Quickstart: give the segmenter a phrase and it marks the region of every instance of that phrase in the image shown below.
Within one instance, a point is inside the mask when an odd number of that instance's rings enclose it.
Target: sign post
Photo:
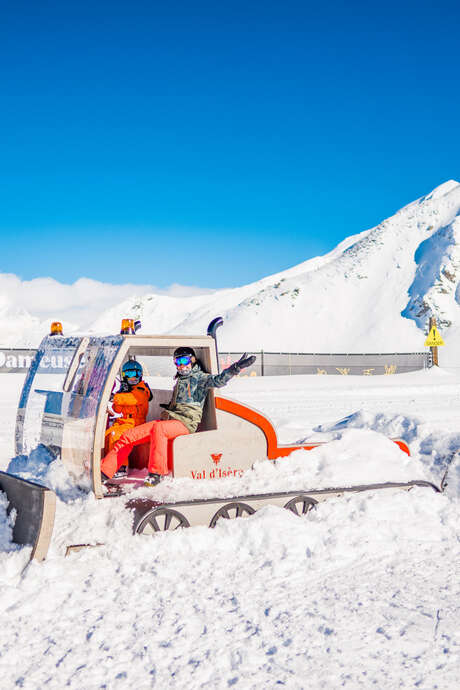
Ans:
[[[429,333],[424,344],[426,346],[430,347],[432,355],[433,365],[439,366],[438,361],[438,346],[442,346],[445,344],[443,340],[436,327],[436,317],[430,317],[429,322]]]

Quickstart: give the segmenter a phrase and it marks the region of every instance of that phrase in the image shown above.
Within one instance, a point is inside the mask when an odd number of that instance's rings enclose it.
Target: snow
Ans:
[[[131,516],[119,498],[100,501],[73,486],[62,467],[38,450],[27,468],[58,493],[56,525],[47,561],[27,565],[31,549],[13,549],[9,524],[0,533],[0,656],[5,687],[42,688],[261,688],[409,687],[457,689],[460,655],[459,612],[459,525],[460,465],[455,454],[460,448],[458,417],[460,376],[456,368],[376,377],[326,376],[247,378],[232,380],[224,394],[258,408],[272,418],[281,441],[318,440],[331,442],[313,451],[300,451],[273,464],[257,461],[241,480],[223,480],[193,487],[191,480],[168,481],[149,491],[162,499],[201,491],[203,496],[240,489],[249,492],[317,483],[423,479],[439,484],[448,463],[452,461],[447,492],[440,494],[428,488],[361,493],[328,500],[302,518],[271,505],[244,519],[219,522],[214,530],[202,526],[151,537],[131,535]],[[4,424],[0,442],[0,469],[11,463],[15,408],[23,376],[3,375],[0,408]],[[410,459],[385,437],[402,437],[411,445]],[[81,543],[94,545],[64,557],[66,546]],[[0,497],[0,524],[5,524],[5,501]]]
[[[39,279],[20,286],[16,277],[0,274],[0,325],[3,346],[38,345],[41,336],[47,334],[50,320],[60,320],[69,334],[79,327],[99,333],[118,333],[122,318],[129,317],[142,320],[142,333],[204,334],[210,321],[217,316],[224,317],[224,326],[218,331],[221,351],[253,350],[315,352],[402,352],[422,350],[430,316],[435,316],[446,345],[442,354],[446,361],[456,362],[460,344],[460,252],[459,247],[460,183],[450,180],[426,195],[410,203],[374,228],[364,230],[344,239],[338,246],[326,255],[312,258],[288,269],[248,285],[187,295],[171,290],[169,295],[151,291],[147,286],[110,286],[82,279],[71,286],[61,285],[50,279]],[[42,305],[54,305],[47,312]]]
[[[226,322],[219,332],[220,350],[255,349],[314,352],[385,352],[422,350],[428,316],[436,315],[446,346],[439,351],[441,369],[383,376],[301,376],[233,379],[224,394],[260,410],[272,420],[281,443],[328,442],[314,450],[296,452],[271,464],[258,457],[242,478],[197,483],[185,478],[138,491],[164,501],[386,482],[427,481],[439,487],[449,467],[447,488],[443,494],[424,486],[405,491],[390,488],[329,499],[301,518],[271,505],[244,519],[218,522],[215,529],[201,527],[150,536],[132,535],[132,516],[121,497],[101,500],[74,484],[63,466],[40,447],[25,458],[13,458],[16,410],[24,375],[0,375],[0,467],[50,486],[57,494],[56,524],[46,562],[29,564],[31,549],[12,544],[13,513],[8,517],[5,496],[0,493],[0,687],[45,688],[241,688],[245,690],[273,688],[438,688],[456,690],[459,676],[460,478],[458,413],[460,400],[459,235],[460,185],[452,179],[376,226],[345,239],[333,251],[247,286],[180,297],[151,293],[142,285],[137,296],[119,286],[78,284],[79,299],[69,286],[59,286],[43,278],[43,290],[58,292],[66,313],[53,316],[73,330],[87,319],[86,303],[112,305],[115,293],[127,299],[96,317],[92,331],[117,332],[121,317],[142,318],[144,332],[204,333],[209,320],[221,314]],[[7,274],[0,283],[0,321],[4,346],[35,345],[46,329],[44,312],[30,313],[11,296],[18,279]],[[409,458],[390,439],[401,438],[411,446]],[[30,281],[36,305],[41,303],[40,282]],[[67,545],[89,545],[65,557]]]
[[[305,261],[287,270],[245,286],[184,299],[154,295],[133,296],[101,315],[92,325],[95,331],[106,332],[117,329],[122,315],[137,318],[143,322],[143,332],[194,334],[206,331],[207,324],[217,315],[224,317],[224,325],[219,331],[220,348],[224,351],[253,350],[315,352],[377,352],[420,351],[423,347],[429,316],[435,316],[446,343],[444,355],[456,356],[460,344],[455,326],[460,325],[460,309],[457,289],[460,279],[460,256],[457,239],[460,210],[460,183],[449,181],[425,196],[411,203],[375,227],[347,238],[328,254]]]

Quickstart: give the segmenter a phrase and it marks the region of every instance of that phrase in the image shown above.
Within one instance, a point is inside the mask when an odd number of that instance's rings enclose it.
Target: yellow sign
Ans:
[[[425,346],[429,347],[433,347],[442,346],[445,344],[443,340],[436,327],[434,325],[430,331],[424,344]]]

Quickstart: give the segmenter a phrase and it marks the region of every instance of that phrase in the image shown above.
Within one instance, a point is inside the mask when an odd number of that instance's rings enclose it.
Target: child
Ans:
[[[108,428],[105,435],[106,441],[106,452],[110,452],[115,444],[125,432],[134,427],[145,424],[148,411],[149,402],[152,398],[152,393],[147,383],[142,380],[143,372],[141,365],[136,360],[129,360],[122,366],[122,379],[119,391],[113,395],[110,411],[114,419],[112,425]],[[122,476],[127,473],[127,464],[123,463],[117,470],[117,476]]]

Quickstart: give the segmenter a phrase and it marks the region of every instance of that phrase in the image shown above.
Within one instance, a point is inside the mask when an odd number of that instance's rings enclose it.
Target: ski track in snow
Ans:
[[[323,503],[302,519],[276,507],[266,507],[249,518],[218,523],[214,530],[202,527],[151,537],[131,536],[130,516],[118,498],[100,502],[89,496],[70,492],[63,468],[50,467],[49,479],[63,499],[58,501],[57,523],[49,557],[43,564],[27,564],[31,550],[12,546],[8,526],[0,532],[0,609],[2,613],[0,632],[1,687],[45,688],[239,688],[260,690],[273,687],[302,688],[457,688],[460,662],[459,601],[459,525],[460,467],[454,461],[447,492],[442,495],[425,488],[350,495]],[[356,459],[368,457],[371,471],[373,458],[393,447],[374,433],[404,437],[413,451],[408,465],[439,484],[446,463],[460,447],[458,420],[460,376],[442,370],[384,377],[282,377],[234,380],[224,393],[260,409],[270,416],[283,443],[309,438],[336,441],[322,448],[320,468],[333,468],[333,448],[347,449],[350,438],[357,446]],[[5,422],[0,441],[0,468],[6,468],[12,455],[15,407],[23,377],[11,375],[2,377],[1,415]],[[63,557],[65,545],[88,540],[105,544]],[[277,470],[256,463],[253,476],[262,483]],[[297,471],[304,453],[286,461]],[[0,501],[0,516],[5,524],[5,505]],[[166,483],[157,492],[170,491]]]

